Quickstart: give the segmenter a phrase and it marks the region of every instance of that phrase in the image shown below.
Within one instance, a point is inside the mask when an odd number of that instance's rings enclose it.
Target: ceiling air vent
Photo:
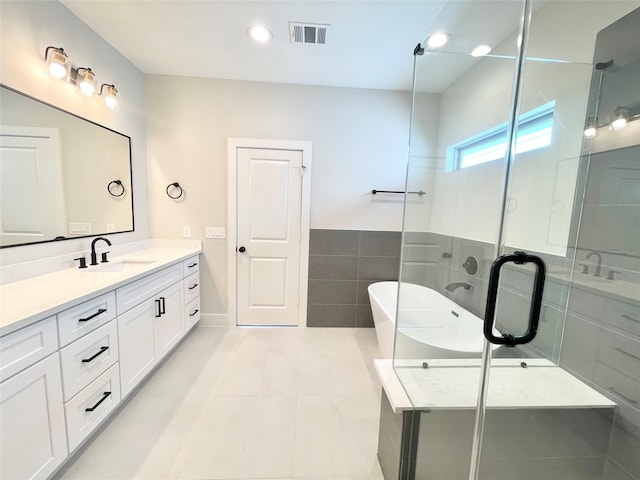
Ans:
[[[329,43],[331,29],[331,25],[289,22],[290,39],[291,43],[298,44],[310,44],[325,45]]]

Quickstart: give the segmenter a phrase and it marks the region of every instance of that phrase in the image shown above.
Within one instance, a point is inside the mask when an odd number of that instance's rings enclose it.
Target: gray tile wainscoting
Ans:
[[[367,289],[371,283],[398,279],[401,245],[401,232],[312,229],[310,233],[309,273],[307,323],[308,327],[373,327],[373,322]]]

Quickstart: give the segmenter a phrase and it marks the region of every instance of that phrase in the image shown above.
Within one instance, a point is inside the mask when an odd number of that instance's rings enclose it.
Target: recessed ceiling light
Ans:
[[[481,45],[477,47],[470,54],[474,57],[479,57],[484,56],[491,52],[491,47],[490,47],[486,45]]]
[[[448,42],[448,38],[447,34],[443,33],[436,33],[429,36],[427,40],[427,46],[430,48],[439,48],[443,46]]]
[[[272,37],[272,32],[265,27],[261,26],[253,26],[248,28],[247,32],[255,41],[260,42],[265,42],[269,41]]]

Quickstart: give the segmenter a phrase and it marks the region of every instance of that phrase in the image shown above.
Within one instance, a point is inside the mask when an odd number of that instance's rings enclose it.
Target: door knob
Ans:
[[[243,253],[247,250],[246,249],[244,246],[240,246],[242,247],[239,247],[238,251],[241,253]]]

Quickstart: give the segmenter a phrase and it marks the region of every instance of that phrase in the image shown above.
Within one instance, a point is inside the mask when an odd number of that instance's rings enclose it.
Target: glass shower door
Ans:
[[[415,53],[415,72],[407,192],[426,191],[426,195],[406,195],[402,257],[393,366],[416,413],[412,460],[398,478],[435,479],[640,479],[640,377],[640,290],[638,286],[639,188],[638,146],[640,110],[637,96],[640,58],[637,36],[640,18],[637,2],[577,1],[528,1],[449,2]],[[428,46],[440,31],[447,33],[445,45]],[[533,299],[541,289],[541,265],[545,269],[543,294],[537,306]],[[490,54],[471,53],[480,43],[492,47]],[[499,344],[486,342],[483,333]],[[516,337],[529,337],[519,345]]]

